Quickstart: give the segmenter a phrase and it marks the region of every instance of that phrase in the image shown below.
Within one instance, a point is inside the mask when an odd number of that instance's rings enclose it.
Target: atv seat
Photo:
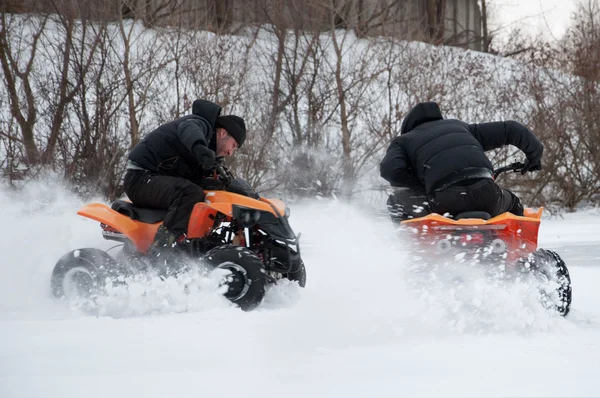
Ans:
[[[116,211],[129,217],[133,220],[136,220],[145,223],[149,223],[151,224],[163,221],[166,215],[167,211],[162,209],[143,208],[134,205],[130,202],[122,200],[115,200],[111,205],[111,209]]]
[[[492,217],[489,213],[482,211],[465,211],[467,212],[462,212],[458,214],[453,218],[457,220],[459,219],[474,218],[479,219],[488,220]]]

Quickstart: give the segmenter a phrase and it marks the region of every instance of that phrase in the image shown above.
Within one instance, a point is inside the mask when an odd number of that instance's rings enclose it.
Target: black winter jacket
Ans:
[[[216,160],[215,123],[221,111],[221,107],[213,102],[202,100],[197,100],[193,102],[192,114],[162,125],[148,134],[129,154],[129,160],[136,165],[145,169],[167,175],[185,178],[193,181],[202,177],[203,169],[214,165]]]
[[[419,103],[408,114],[401,125],[401,135],[395,138],[390,145],[384,158],[380,164],[380,173],[392,186],[418,188],[423,186],[428,194],[440,188],[444,182],[465,180],[474,178],[491,177],[493,166],[485,154],[486,151],[512,144],[525,153],[530,162],[541,161],[543,146],[530,130],[520,123],[513,121],[496,122],[477,124],[468,124],[458,120],[444,120],[436,102]]]

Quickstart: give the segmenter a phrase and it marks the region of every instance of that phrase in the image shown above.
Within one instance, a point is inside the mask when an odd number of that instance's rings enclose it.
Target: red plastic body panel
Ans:
[[[430,214],[424,217],[402,221],[402,225],[413,230],[420,239],[430,243],[440,239],[445,239],[448,235],[461,237],[466,233],[475,237],[475,244],[480,237],[482,232],[491,233],[496,238],[500,239],[506,243],[509,256],[519,257],[524,253],[536,251],[538,243],[538,234],[543,208],[537,210],[525,209],[524,216],[517,216],[511,213],[504,213],[488,220],[478,219],[465,219],[455,220],[447,218],[435,213]]]

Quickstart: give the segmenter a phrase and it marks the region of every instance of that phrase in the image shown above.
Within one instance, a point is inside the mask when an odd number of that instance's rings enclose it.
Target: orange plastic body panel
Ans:
[[[423,236],[427,235],[427,238],[436,239],[440,236],[446,236],[463,231],[492,230],[501,238],[509,244],[511,250],[522,251],[534,251],[537,249],[539,225],[540,225],[543,208],[537,210],[529,209],[525,209],[524,216],[517,216],[511,213],[504,213],[488,220],[478,219],[463,219],[455,220],[447,218],[435,213],[430,214],[424,217],[401,221],[403,226],[415,228]]]
[[[259,210],[270,212],[277,217],[285,215],[285,203],[276,199],[263,199],[259,200],[226,191],[206,191],[206,198],[204,203],[197,203],[193,208],[188,227],[187,237],[191,239],[204,237],[213,229],[216,213],[221,213],[231,218],[233,204]],[[111,209],[107,204],[93,203],[80,208],[78,214],[108,225],[129,238],[141,253],[146,253],[156,234],[157,229],[162,223],[149,224],[136,221]]]
[[[103,223],[117,230],[129,238],[140,252],[146,253],[156,234],[157,229],[163,223],[148,224],[133,220],[128,217],[113,210],[107,205],[99,203],[93,203],[85,206],[80,209],[77,214]]]
[[[280,216],[284,216],[286,212],[286,206],[284,202],[278,199],[271,199],[261,198],[261,200],[267,203],[269,203],[275,207],[279,213]]]
[[[258,200],[246,196],[224,191],[206,191],[206,196],[205,203],[197,203],[192,212],[188,226],[188,232],[187,236],[191,239],[204,237],[210,232],[214,224],[214,218],[218,212],[231,217],[233,204],[259,210],[271,212],[276,216],[281,216],[285,213],[285,203],[276,199],[264,199]],[[280,215],[274,210],[272,206],[276,208]]]
[[[214,224],[215,217],[217,213],[217,210],[202,202],[195,205],[192,211],[188,226],[187,237],[191,239],[204,237],[210,232]]]
[[[277,216],[277,214],[268,202],[251,198],[247,196],[237,194],[225,191],[207,191],[205,202],[211,207],[226,215],[232,215],[232,204],[269,212],[270,212]]]

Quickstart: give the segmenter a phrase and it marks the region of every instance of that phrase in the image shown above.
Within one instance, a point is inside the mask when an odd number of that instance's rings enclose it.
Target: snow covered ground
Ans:
[[[600,396],[600,288],[600,211],[592,210],[543,220],[539,246],[556,250],[567,262],[573,279],[573,312],[565,319],[546,313],[523,286],[497,287],[474,277],[463,290],[444,284],[429,287],[420,283],[408,245],[398,241],[386,219],[373,216],[359,207],[329,201],[293,206],[291,222],[296,232],[302,232],[303,254],[309,275],[306,290],[291,284],[271,290],[261,308],[248,314],[231,307],[216,294],[187,298],[153,285],[153,293],[144,296],[134,291],[122,293],[120,307],[108,302],[103,317],[88,317],[50,298],[49,277],[54,263],[64,252],[83,247],[109,248],[111,243],[102,240],[98,224],[75,215],[81,203],[52,183],[38,184],[15,197],[0,189],[0,251],[2,255],[0,289],[0,397],[248,397],[544,396]]]

